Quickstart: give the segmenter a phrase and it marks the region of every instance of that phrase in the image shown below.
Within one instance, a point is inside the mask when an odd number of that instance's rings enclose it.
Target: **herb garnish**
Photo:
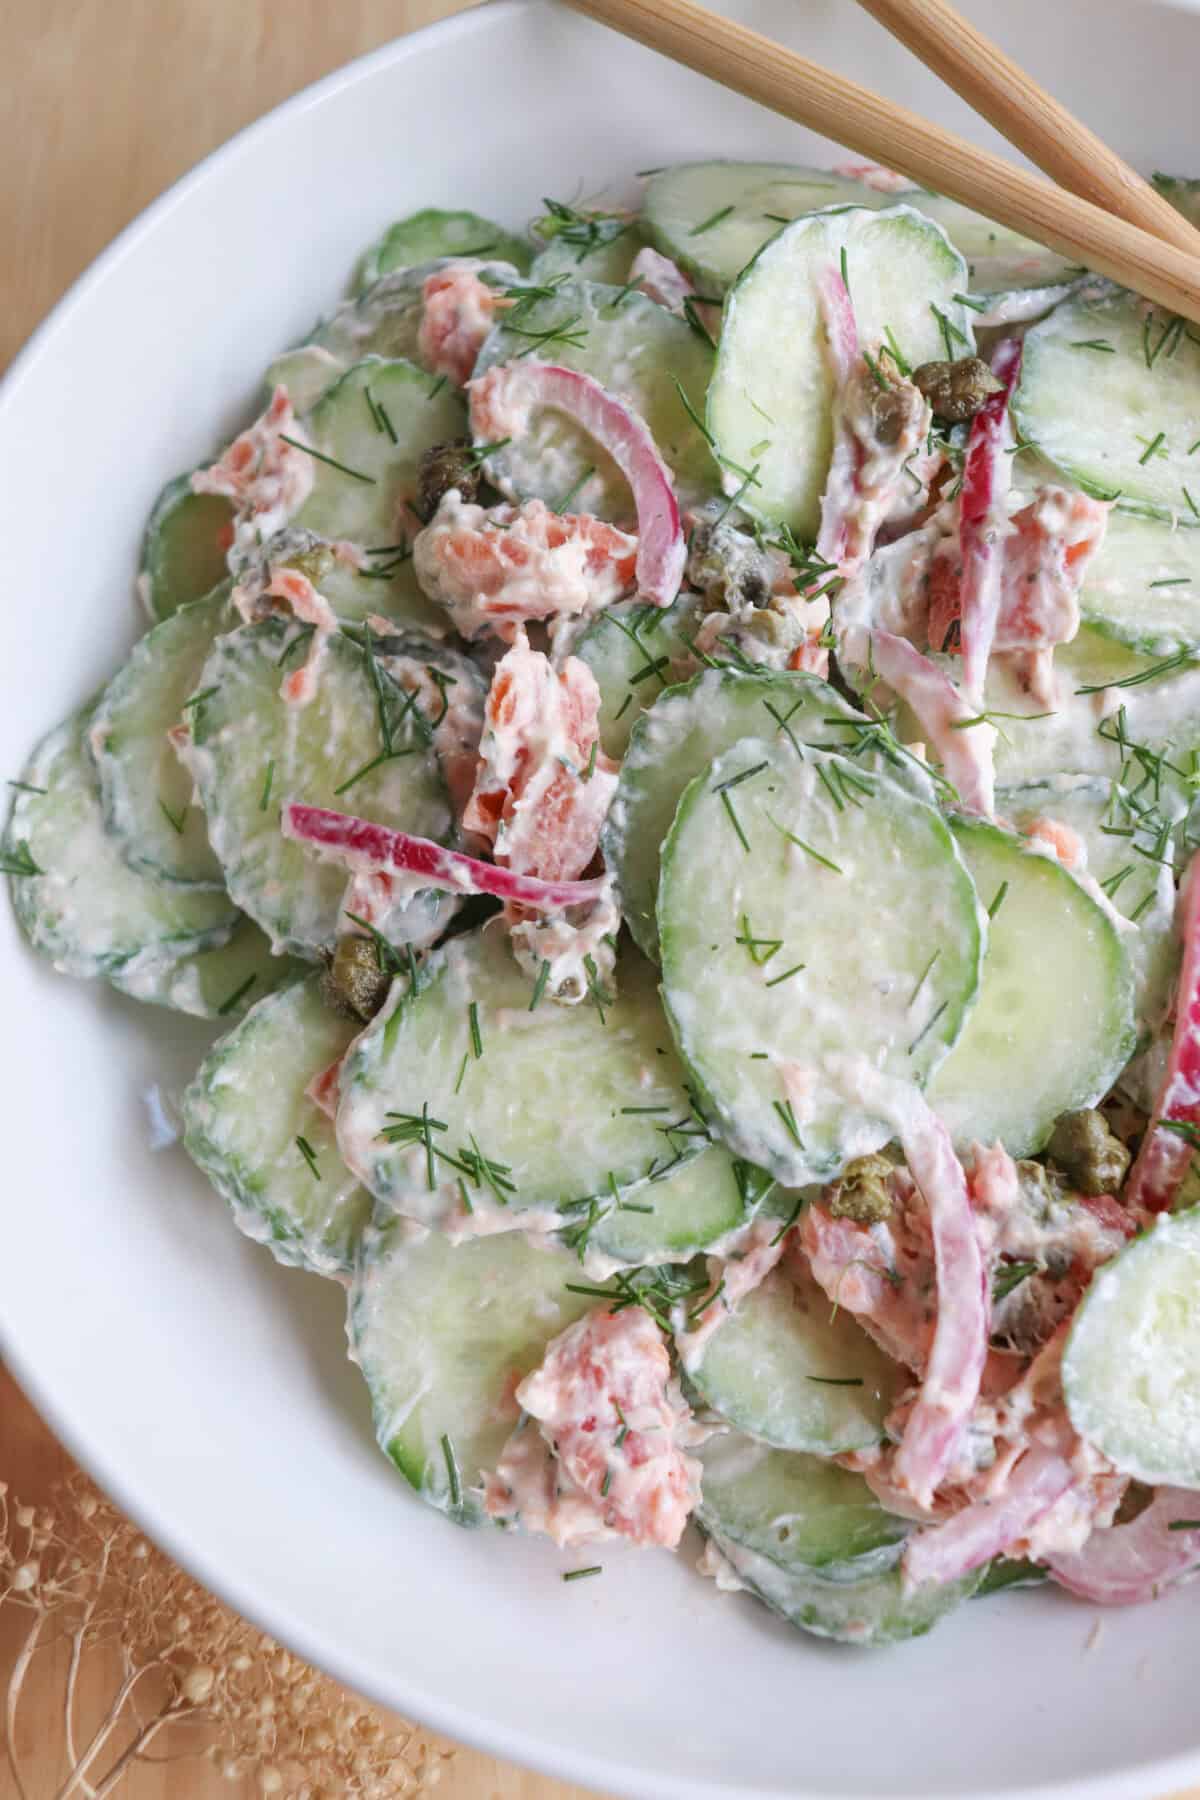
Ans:
[[[322,1179],[317,1162],[316,1154],[308,1140],[302,1135],[297,1135],[295,1139],[296,1147],[305,1161],[313,1178],[318,1181]]]
[[[232,1011],[257,980],[257,976],[252,973],[226,999],[217,1009],[217,1016],[225,1016]]]
[[[354,469],[332,457],[283,433],[279,433],[282,441],[351,478],[365,484],[377,485],[377,478]]]
[[[159,795],[158,805],[163,815],[177,835],[182,835],[184,831],[186,816],[189,809],[186,804],[178,814],[173,813],[163,799]]]
[[[690,230],[688,236],[693,237],[706,233],[734,212],[734,207],[731,203],[719,209],[695,227]]]
[[[550,962],[546,959],[542,959],[538,971],[528,1010],[532,1012],[537,1008],[543,996],[550,971]]]
[[[275,759],[271,758],[268,763],[259,803],[259,812],[267,812],[272,788],[275,766]]]
[[[11,876],[41,876],[46,872],[36,863],[26,841],[20,839],[12,849],[0,852],[0,871]]]
[[[844,872],[838,864],[818,851],[811,845],[781,824],[770,813],[766,813],[767,821],[787,840],[801,849],[820,864],[840,875]]]
[[[461,1487],[458,1467],[454,1449],[449,1434],[443,1434],[440,1441],[447,1474],[450,1502],[456,1509],[461,1503]]]
[[[1001,1264],[993,1280],[992,1291],[993,1304],[1001,1302],[1029,1277],[1040,1272],[1040,1264],[1030,1261]]]
[[[562,1577],[563,1582],[569,1582],[603,1573],[603,1565],[592,1565],[563,1572]]]

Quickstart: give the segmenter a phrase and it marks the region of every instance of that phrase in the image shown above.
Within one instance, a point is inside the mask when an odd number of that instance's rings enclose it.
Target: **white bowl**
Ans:
[[[1200,1777],[1200,1722],[1195,1705],[1195,1594],[1112,1616],[1090,1650],[1095,1613],[1055,1593],[1017,1594],[967,1608],[926,1641],[883,1653],[836,1650],[792,1633],[748,1600],[722,1597],[680,1557],[605,1554],[602,1578],[563,1586],[560,1559],[545,1545],[457,1531],[419,1504],[373,1446],[366,1394],[344,1355],[341,1289],[279,1268],[232,1229],[223,1207],[178,1151],[152,1152],[140,1095],[152,1080],[176,1086],[196,1065],[207,1031],[54,975],[25,951],[5,908],[2,968],[6,1142],[0,1304],[6,1356],[68,1445],[149,1533],[236,1607],[354,1687],[464,1741],[603,1790],[650,1796],[1148,1796]],[[403,40],[318,84],[233,141],[153,206],[78,283],[17,362],[0,395],[0,541],[6,594],[1,768],[15,776],[32,741],[114,669],[136,630],[130,590],[141,523],[162,479],[204,455],[246,411],[266,362],[336,296],[360,247],[393,216],[422,203],[465,204],[520,225],[548,190],[565,195],[677,157],[716,154],[828,159],[833,148],[567,13],[523,0],[508,0]],[[1200,21],[1168,6],[1113,0],[976,0],[969,11],[1136,163],[1189,171]],[[800,10],[768,0],[744,13],[756,25],[974,135],[992,137],[847,0],[812,0]]]

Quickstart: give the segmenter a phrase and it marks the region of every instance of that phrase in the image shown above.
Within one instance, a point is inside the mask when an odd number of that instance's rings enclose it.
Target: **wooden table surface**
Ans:
[[[233,133],[318,76],[401,33],[462,8],[460,0],[180,0],[5,0],[0,6],[0,187],[0,370],[49,308],[112,237],[170,183]],[[0,1367],[0,1474],[13,1492],[39,1498],[71,1465],[51,1434]],[[464,1750],[449,1766],[438,1792],[447,1800],[586,1800],[583,1792]],[[205,1765],[184,1762],[137,1772],[120,1792],[135,1800],[229,1800],[231,1787]],[[49,1697],[41,1706],[35,1689],[23,1710],[22,1755],[34,1800],[56,1787],[63,1766]],[[1200,1800],[1199,1790],[1175,1800]]]
[[[43,315],[115,234],[196,161],[290,94],[368,49],[462,7],[462,0],[114,0],[4,0],[0,5],[0,224],[0,370],[8,363]],[[70,1468],[70,1461],[0,1367],[0,1476],[14,1493],[37,1499]],[[446,1800],[586,1800],[583,1792],[464,1750],[448,1767],[436,1792]],[[54,1791],[64,1772],[54,1704],[37,1694],[37,1666],[22,1705],[21,1753],[33,1800]],[[228,1800],[231,1786],[205,1764],[183,1762],[135,1773],[119,1792],[131,1800]],[[0,1798],[11,1793],[0,1757]]]

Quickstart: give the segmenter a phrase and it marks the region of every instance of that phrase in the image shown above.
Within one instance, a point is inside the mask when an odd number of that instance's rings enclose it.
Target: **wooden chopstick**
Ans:
[[[1193,255],[1200,256],[1200,233],[1155,189],[946,0],[859,0],[859,4],[1057,184]]]
[[[970,207],[1149,298],[1195,323],[1200,323],[1200,260],[988,151],[978,149],[952,133],[752,31],[687,0],[567,0],[572,7],[704,76]]]

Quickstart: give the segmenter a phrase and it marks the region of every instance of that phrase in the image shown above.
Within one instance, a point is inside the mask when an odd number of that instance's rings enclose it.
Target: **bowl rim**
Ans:
[[[640,1799],[649,1792],[646,1771],[637,1764],[544,1742],[533,1729],[480,1718],[465,1704],[422,1690],[418,1673],[393,1684],[360,1662],[351,1646],[328,1640],[278,1597],[228,1580],[200,1543],[189,1538],[126,1478],[65,1392],[44,1385],[31,1355],[27,1357],[0,1320],[0,1354],[22,1389],[72,1457],[120,1509],[186,1572],[248,1621],[356,1693],[460,1744],[593,1791]],[[558,0],[484,0],[450,16],[416,28],[352,59],[287,97],[207,153],[142,209],[67,287],[0,375],[0,444],[12,399],[53,351],[57,337],[113,270],[216,170],[231,164],[277,129],[280,120],[294,118],[369,77],[398,67],[425,51],[476,33],[484,16],[499,21],[558,4]],[[1130,1766],[1110,1774],[1068,1779],[1021,1790],[1019,1800],[1129,1800],[1148,1781],[1161,1786],[1165,1800],[1186,1783],[1200,1781],[1200,1742],[1194,1751]],[[779,1800],[845,1800],[845,1796],[789,1786],[747,1790],[732,1780],[695,1781],[654,1775],[653,1800]],[[1018,1800],[1016,1789],[958,1789],[957,1800]],[[1198,12],[1200,0],[1142,0],[1146,4]],[[888,1794],[862,1792],[854,1800],[893,1800]]]

